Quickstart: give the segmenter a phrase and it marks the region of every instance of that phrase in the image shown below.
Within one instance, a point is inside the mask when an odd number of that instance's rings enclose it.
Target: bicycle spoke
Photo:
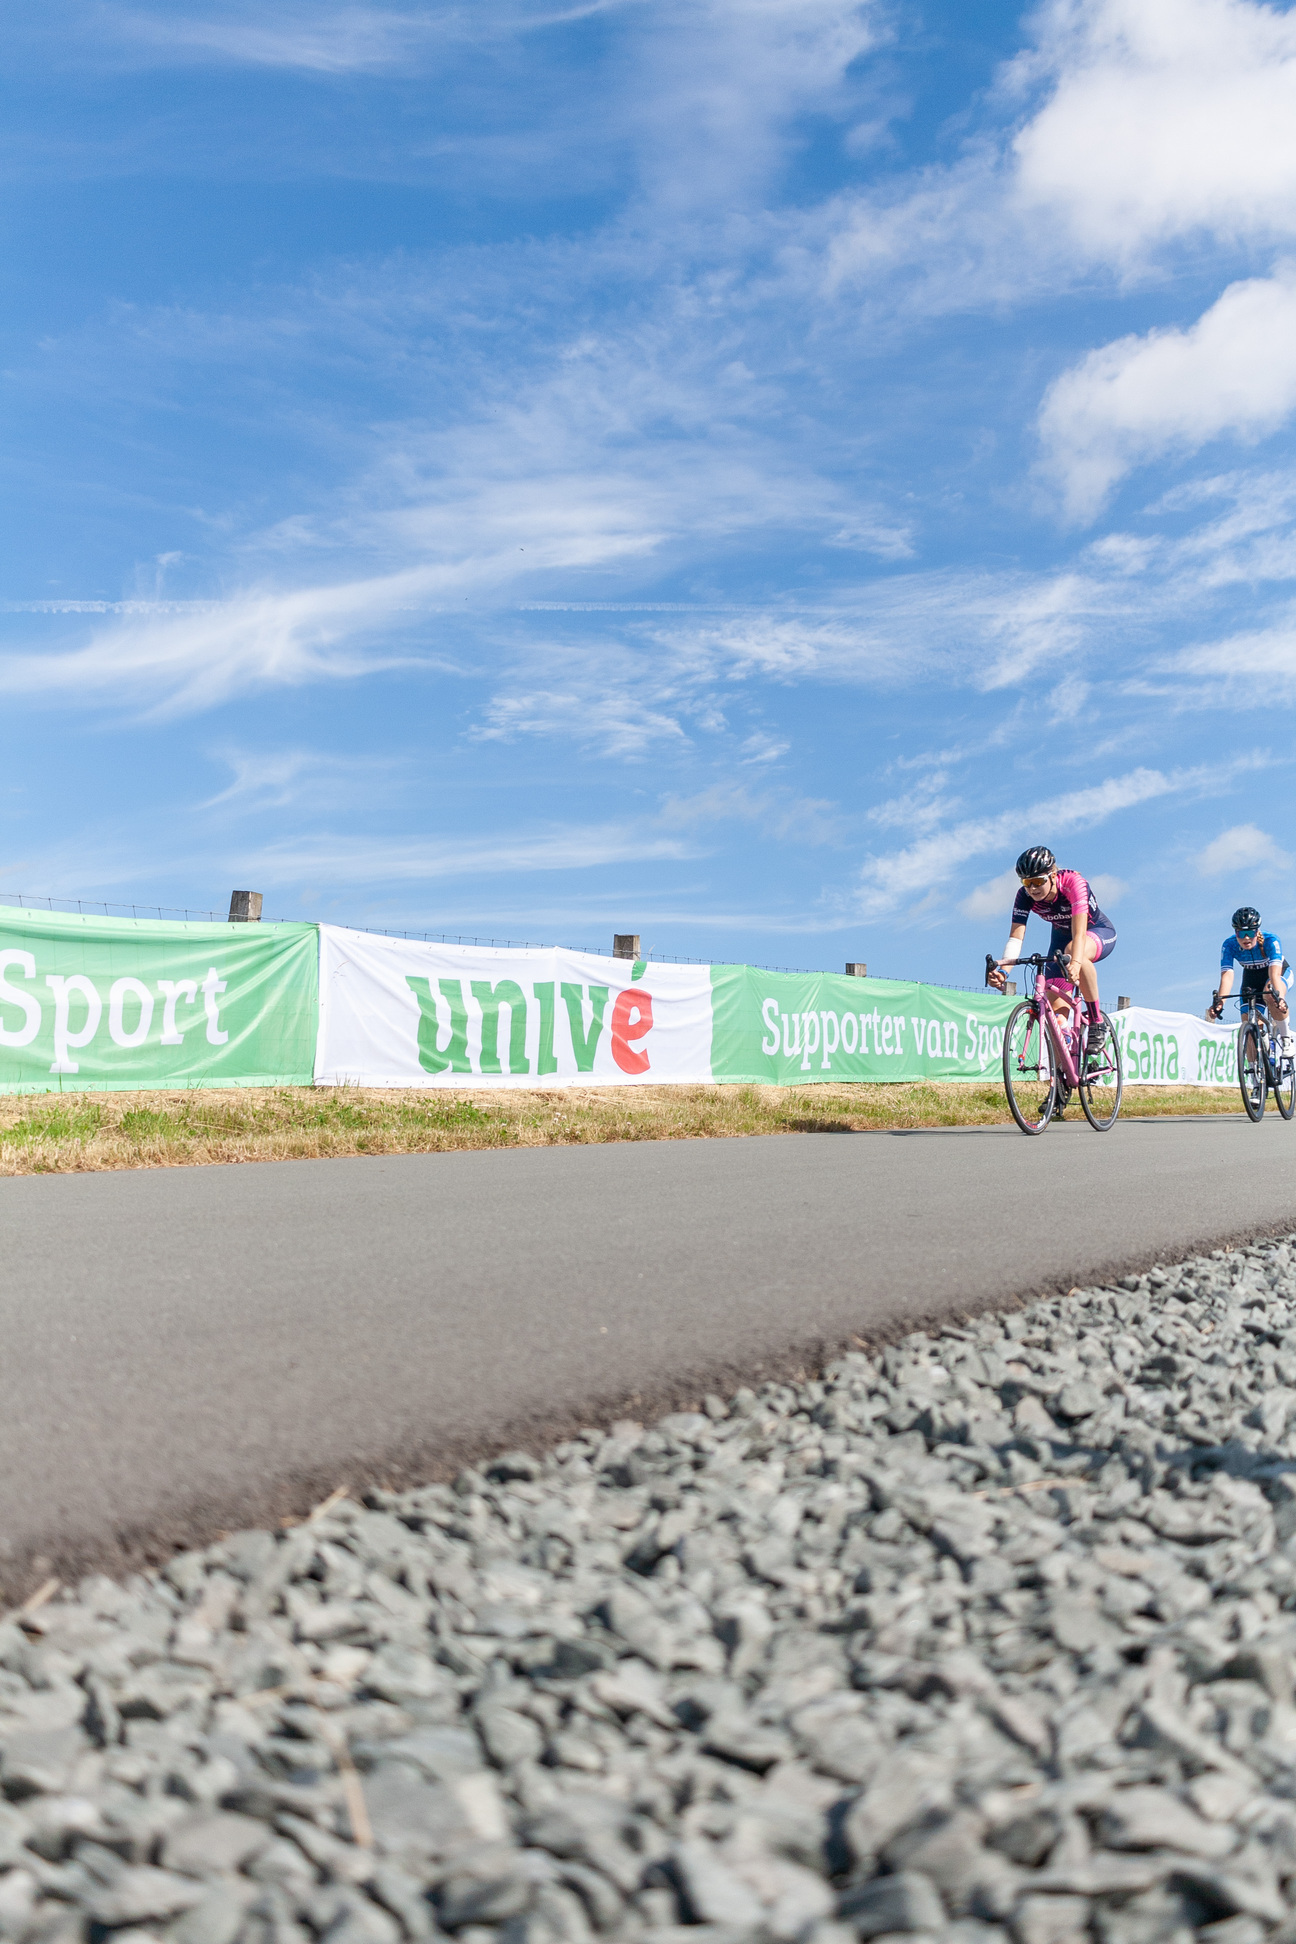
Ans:
[[[1268,1082],[1265,1053],[1259,1028],[1250,1020],[1246,1020],[1239,1030],[1238,1047],[1238,1078],[1244,1106],[1249,1118],[1258,1123],[1264,1115]]]
[[[1273,1091],[1280,1113],[1284,1120],[1291,1120],[1296,1110],[1296,1060],[1274,1052],[1275,1077]]]
[[[1044,1130],[1055,1107],[1055,1081],[1053,1047],[1043,1022],[1030,1002],[1022,1002],[1010,1016],[1005,1033],[1003,1064],[1005,1090],[1014,1119],[1023,1132],[1036,1135]]]
[[[1086,1049],[1079,1093],[1082,1109],[1091,1126],[1097,1131],[1109,1131],[1119,1113],[1123,1091],[1123,1076],[1119,1044],[1111,1027],[1104,1020],[1095,1044]]]

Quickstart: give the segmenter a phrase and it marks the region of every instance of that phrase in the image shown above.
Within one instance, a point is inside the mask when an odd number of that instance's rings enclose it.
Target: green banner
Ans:
[[[821,974],[796,975],[764,973],[748,966],[712,966],[712,1073],[715,1081],[793,1084],[850,1080],[892,1081],[973,1079],[1000,1072],[1005,1022],[1017,1000],[990,992],[964,992],[914,983]]]
[[[315,925],[189,923],[85,917],[0,907],[0,1093],[300,1084],[312,1081],[318,1018],[318,945]]]

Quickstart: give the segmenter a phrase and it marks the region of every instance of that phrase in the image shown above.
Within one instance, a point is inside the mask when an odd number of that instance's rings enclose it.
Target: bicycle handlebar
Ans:
[[[1066,982],[1069,990],[1078,997],[1080,990],[1078,982],[1069,971],[1069,961],[1064,961],[1054,954],[1035,953],[1009,962],[1008,970],[1014,967],[1044,968],[1052,964],[1062,964],[1066,969]],[[988,952],[985,956],[985,985],[991,987],[991,975],[994,971],[1002,969],[1000,960]]]
[[[1009,966],[1024,966],[1042,967],[1052,963],[1064,963],[1058,955],[1036,953],[1008,962]],[[1000,960],[993,954],[987,953],[985,959],[987,982],[990,973],[997,969],[1002,969]]]
[[[1270,996],[1282,1003],[1284,996],[1269,982],[1264,987],[1245,995],[1242,990],[1223,995],[1216,989],[1211,994],[1211,1010],[1217,1007],[1221,1010],[1231,1001],[1236,1001],[1243,1009],[1260,1007],[1266,1004]]]

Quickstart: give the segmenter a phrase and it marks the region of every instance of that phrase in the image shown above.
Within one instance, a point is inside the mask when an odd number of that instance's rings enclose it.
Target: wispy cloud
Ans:
[[[945,113],[965,73],[879,0],[280,0],[50,0],[43,68],[75,79],[44,127],[108,235],[116,205],[95,174],[129,172],[149,248],[168,233],[177,169],[247,221],[233,225],[173,238],[163,304],[128,247],[99,284],[96,252],[69,253],[83,324],[45,337],[46,315],[25,312],[6,381],[29,411],[15,448],[34,497],[0,623],[0,696],[12,716],[58,718],[58,750],[139,748],[163,720],[208,802],[190,821],[231,835],[241,882],[393,887],[462,913],[477,881],[509,908],[595,909],[601,883],[654,881],[672,921],[820,930],[915,912],[955,934],[1000,910],[1004,865],[1043,819],[1063,834],[1125,819],[1086,854],[1121,868],[1122,830],[1173,821],[1176,856],[1198,852],[1215,829],[1203,793],[1236,778],[1296,674],[1296,470],[1193,457],[1214,441],[1266,438],[1295,397],[1293,275],[1279,259],[1296,237],[1293,13],[1255,0],[1056,0],[1016,29],[1000,9],[970,29],[992,61],[1027,43],[952,120]],[[305,748],[401,748],[416,716],[422,757],[470,782],[432,834],[356,835],[376,822],[353,798],[383,775]],[[1041,448],[1078,518],[1146,468],[1143,505],[1126,489],[1119,530],[1069,537],[1033,463]],[[236,746],[213,782],[211,730],[177,723],[255,693],[258,747]],[[5,150],[19,176],[49,159],[21,118],[59,90],[34,88]],[[1254,709],[1231,760],[1225,707]],[[525,810],[491,818],[496,785]],[[152,588],[192,599],[94,599]]]
[[[379,887],[404,882],[436,882],[533,871],[580,871],[617,863],[686,859],[697,854],[696,845],[681,835],[652,831],[632,822],[538,828],[525,835],[442,840],[425,838],[350,838],[323,834],[239,854],[245,868],[257,872],[266,883],[277,886],[310,881]]]
[[[293,70],[318,76],[377,75],[428,57],[440,49],[497,41],[628,7],[639,0],[572,0],[572,4],[520,4],[378,7],[355,4],[300,4],[300,0],[281,1],[270,17],[264,8],[233,3],[193,5],[186,9],[109,8],[105,26],[126,47],[159,60],[225,62],[235,65]]]
[[[836,805],[830,801],[798,796],[787,788],[754,789],[742,783],[720,782],[689,796],[667,795],[660,806],[659,821],[662,828],[704,832],[732,822],[757,826],[780,841],[795,841],[817,845],[840,842],[844,822]]]
[[[375,783],[401,765],[399,758],[380,756],[354,756],[296,748],[253,752],[227,748],[216,753],[233,774],[227,787],[201,803],[203,810],[223,806],[245,813],[309,804],[336,809],[339,795],[362,788],[367,801],[372,803]]]
[[[1129,681],[1130,692],[1169,700],[1178,711],[1210,709],[1267,710],[1273,707],[1275,681],[1286,685],[1296,673],[1296,612],[1290,611],[1273,627],[1229,635],[1157,659],[1148,674]]]
[[[1048,835],[1095,827],[1119,812],[1166,796],[1199,795],[1238,775],[1235,767],[1202,766],[1167,773],[1144,767],[1085,788],[1033,804],[1028,814],[1017,808],[983,818],[969,819],[925,836],[893,854],[870,857],[861,869],[858,908],[863,917],[881,917],[903,905],[916,910],[941,886],[958,877],[967,863],[992,851],[1021,847],[1035,832]],[[975,899],[990,888],[983,886],[971,895]]]
[[[55,698],[128,707],[156,720],[210,708],[240,693],[265,687],[342,680],[414,663],[436,666],[436,658],[392,641],[404,605],[445,588],[450,576],[429,568],[363,582],[248,595],[195,612],[128,617],[93,631],[84,646],[60,652],[17,651],[0,655],[0,695]]]
[[[483,721],[470,732],[478,740],[510,741],[523,736],[554,738],[597,746],[610,755],[639,755],[658,743],[682,745],[689,739],[679,716],[654,707],[644,699],[625,692],[610,694],[595,680],[582,687],[570,686],[495,695],[487,705]]]
[[[1010,868],[975,887],[959,904],[959,910],[968,919],[978,923],[989,923],[1010,913],[1019,884],[1015,871]]]

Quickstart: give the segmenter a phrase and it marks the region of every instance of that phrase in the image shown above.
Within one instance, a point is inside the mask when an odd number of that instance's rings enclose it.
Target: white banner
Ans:
[[[1186,1014],[1133,1007],[1109,1014],[1120,1041],[1126,1085],[1238,1087],[1236,1058],[1237,1024],[1213,1023]]]
[[[627,961],[562,950],[463,947],[380,936],[325,924],[320,927],[320,1021],[314,1077],[319,1084],[385,1087],[534,1087],[538,1085],[695,1083],[711,1081],[712,1004],[710,967]]]
[[[701,1083],[758,1073],[742,1034],[731,1021],[713,1069],[713,996],[745,969],[626,961],[564,950],[471,947],[406,940],[322,924],[319,929],[319,1023],[314,1079],[321,1084],[402,1088]],[[1189,1015],[1135,1007],[1110,1015],[1121,1044],[1127,1085],[1236,1087],[1236,1025],[1214,1025]],[[933,1074],[937,1078],[984,1078],[983,1064],[970,1056]],[[763,1014],[752,1003],[745,1037],[759,1041]],[[770,974],[760,981],[761,992],[770,985],[801,991],[797,980]],[[839,1062],[832,1078],[889,1078],[887,1074],[854,1075]]]

